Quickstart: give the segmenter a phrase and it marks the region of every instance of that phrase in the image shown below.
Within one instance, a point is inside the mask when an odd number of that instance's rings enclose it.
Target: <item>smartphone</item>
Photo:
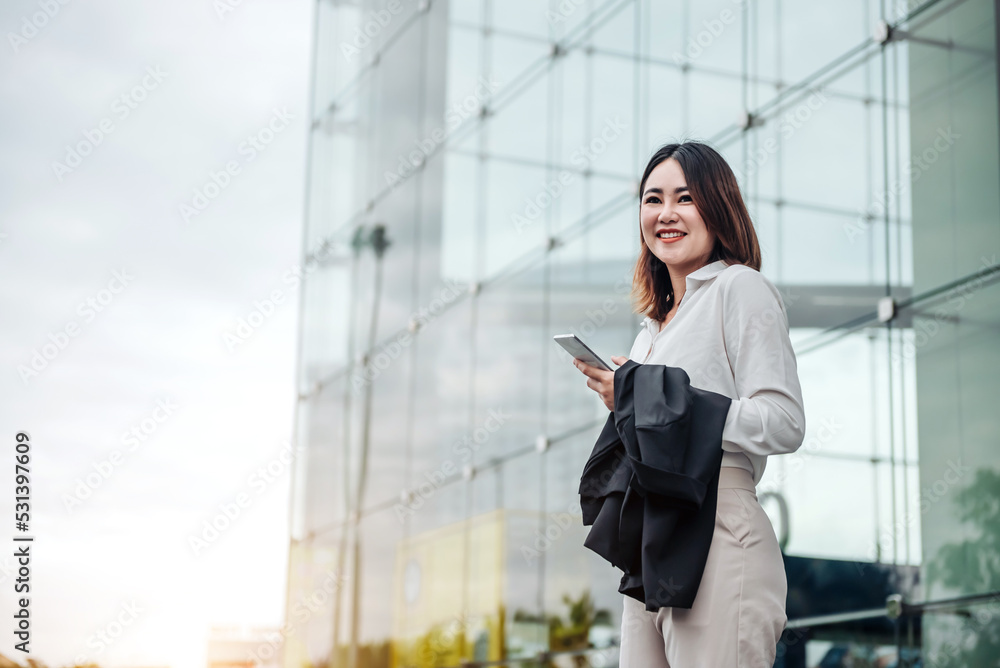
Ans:
[[[604,370],[613,371],[613,369],[606,363],[575,335],[571,334],[565,335],[557,335],[553,337],[556,343],[562,346],[571,356],[584,362],[590,365]]]

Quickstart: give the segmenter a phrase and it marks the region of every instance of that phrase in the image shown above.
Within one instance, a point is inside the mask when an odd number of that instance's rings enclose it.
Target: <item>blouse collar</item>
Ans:
[[[725,260],[721,259],[705,265],[686,276],[686,294],[690,293],[703,283],[712,279],[724,270],[728,265]],[[647,315],[640,324],[645,327],[654,326],[658,323]]]

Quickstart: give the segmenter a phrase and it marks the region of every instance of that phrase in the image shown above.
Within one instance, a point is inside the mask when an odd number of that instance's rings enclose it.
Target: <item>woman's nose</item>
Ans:
[[[666,224],[669,223],[676,222],[677,219],[675,211],[671,204],[665,204],[658,218],[659,222]]]

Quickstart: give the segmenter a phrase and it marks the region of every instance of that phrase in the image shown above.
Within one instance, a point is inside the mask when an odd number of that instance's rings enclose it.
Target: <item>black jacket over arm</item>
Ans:
[[[614,371],[615,411],[611,413],[584,468],[579,488],[584,525],[593,526],[584,544],[624,572],[618,592],[644,602],[649,612],[664,607],[691,608],[698,590],[715,527],[718,485],[722,456],[722,433],[732,400],[724,395],[692,387],[684,369],[662,365],[643,365],[630,360]]]

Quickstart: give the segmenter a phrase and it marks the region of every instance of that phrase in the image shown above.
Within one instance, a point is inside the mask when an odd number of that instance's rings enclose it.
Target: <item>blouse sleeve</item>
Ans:
[[[722,303],[726,352],[734,376],[738,399],[733,400],[722,435],[722,449],[766,456],[794,452],[804,439],[805,418],[796,361],[788,333],[787,315],[780,294],[772,283],[756,270],[737,272],[724,288]]]

